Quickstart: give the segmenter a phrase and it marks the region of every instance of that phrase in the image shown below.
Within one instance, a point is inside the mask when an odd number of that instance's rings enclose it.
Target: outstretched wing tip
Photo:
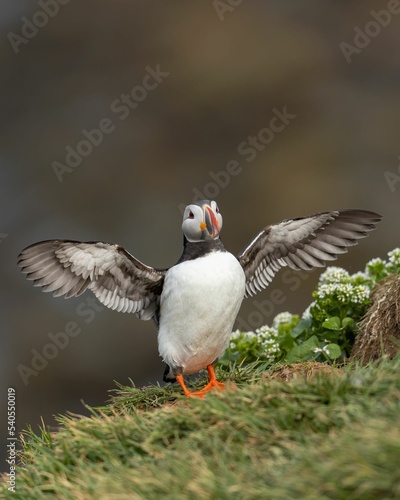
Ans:
[[[72,240],[45,240],[29,246],[22,250],[18,256],[17,263],[35,287],[41,287],[44,292],[51,292],[53,296],[61,296],[65,298],[78,297],[88,289],[94,293],[98,300],[108,307],[119,311],[136,313],[147,307],[152,301],[156,300],[161,292],[165,271],[157,270],[146,265],[136,259],[121,246],[99,242],[80,242]]]
[[[238,259],[244,270],[246,277],[246,296],[252,296],[262,289],[267,287],[278,270],[286,265],[295,270],[310,270],[317,268],[325,267],[328,262],[335,260],[337,256],[348,251],[348,247],[356,245],[360,239],[367,237],[371,231],[375,229],[377,224],[382,220],[383,216],[375,212],[359,209],[346,209],[315,213],[309,216],[285,220],[279,223],[266,226],[239,255]]]

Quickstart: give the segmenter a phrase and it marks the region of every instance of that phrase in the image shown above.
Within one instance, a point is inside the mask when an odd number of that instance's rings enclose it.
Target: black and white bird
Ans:
[[[143,320],[153,319],[158,327],[159,353],[167,365],[163,380],[177,380],[187,396],[201,396],[214,387],[224,387],[216,379],[213,366],[228,346],[233,325],[244,297],[253,295],[267,287],[278,270],[285,266],[295,270],[311,270],[335,259],[376,227],[382,216],[370,211],[352,209],[327,211],[300,218],[289,219],[264,227],[237,257],[226,251],[219,237],[223,222],[216,201],[205,200],[189,204],[184,211],[182,227],[184,238],[183,254],[176,264],[168,269],[157,269],[143,264],[119,245],[100,242],[81,242],[66,240],[52,240],[39,242],[24,249],[19,256],[18,263],[27,277],[46,292],[52,292],[54,296],[75,297],[89,289],[106,307],[122,312],[136,313]],[[183,376],[197,372],[204,368],[208,370],[209,382],[201,391],[192,392],[186,387]]]

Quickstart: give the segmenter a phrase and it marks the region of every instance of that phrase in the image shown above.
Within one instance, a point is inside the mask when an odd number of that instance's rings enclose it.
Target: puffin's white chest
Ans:
[[[244,296],[245,288],[245,276],[242,268],[236,258],[230,253],[216,251],[199,258],[181,263],[171,268],[166,275],[160,302],[159,351],[164,360],[171,368],[181,368],[183,373],[194,373],[210,364],[222,355],[228,344],[232,328]]]

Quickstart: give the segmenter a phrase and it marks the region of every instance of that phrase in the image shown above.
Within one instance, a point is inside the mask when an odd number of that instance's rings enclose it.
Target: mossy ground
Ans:
[[[291,380],[282,380],[257,363],[219,374],[235,383],[234,389],[210,394],[202,400],[183,398],[176,386],[139,388],[118,386],[109,405],[93,410],[90,417],[60,416],[60,429],[53,434],[44,429],[38,434],[25,432],[22,456],[23,465],[18,469],[16,493],[9,493],[6,485],[0,488],[0,497],[19,499],[53,498],[60,499],[177,499],[196,498],[219,499],[320,499],[324,498],[355,499],[400,498],[400,357],[391,361],[385,360],[365,367],[349,366],[342,370],[318,370],[315,365],[302,370]],[[200,380],[194,384],[199,387],[205,380]]]

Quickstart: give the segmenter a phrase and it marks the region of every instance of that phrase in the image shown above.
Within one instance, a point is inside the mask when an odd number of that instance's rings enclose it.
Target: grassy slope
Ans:
[[[310,499],[333,498],[353,499],[400,498],[400,358],[364,368],[347,368],[345,374],[290,382],[268,380],[260,367],[251,366],[231,373],[229,377],[237,383],[235,390],[209,395],[203,400],[180,398],[178,389],[153,387],[146,389],[119,387],[112,403],[89,418],[61,418],[62,424],[59,432],[50,435],[43,430],[41,437],[26,437],[24,456],[25,467],[18,472],[15,499],[41,499],[47,492],[50,498],[75,499],[109,499],[154,498],[173,499],[196,498],[230,499],[235,498]]]

